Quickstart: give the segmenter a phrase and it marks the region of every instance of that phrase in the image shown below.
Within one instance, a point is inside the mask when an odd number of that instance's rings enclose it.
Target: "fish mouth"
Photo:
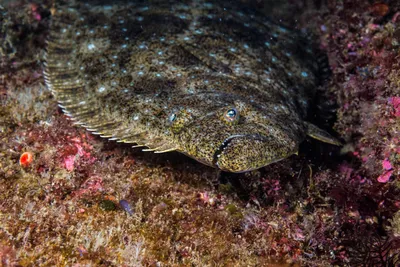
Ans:
[[[267,141],[266,140],[266,138],[261,135],[257,134],[244,134],[240,135],[232,135],[227,138],[221,143],[219,147],[215,152],[213,158],[213,165],[219,168],[218,162],[219,158],[224,151],[230,144],[232,141],[239,138],[244,139],[263,140]]]
[[[232,135],[227,138],[221,143],[219,147],[215,152],[213,158],[213,164],[214,166],[218,166],[218,159],[225,149],[233,139],[240,137],[244,137],[246,135]]]

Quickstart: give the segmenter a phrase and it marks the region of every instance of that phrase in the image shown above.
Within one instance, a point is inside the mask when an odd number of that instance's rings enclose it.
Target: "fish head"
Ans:
[[[300,120],[294,120],[282,110],[266,106],[260,106],[249,101],[235,100],[220,106],[216,100],[216,106],[208,106],[207,111],[202,114],[190,108],[182,109],[171,116],[171,129],[180,145],[180,151],[202,163],[219,169],[223,171],[238,173],[254,170],[285,158],[297,152],[299,143],[304,139],[304,126]]]

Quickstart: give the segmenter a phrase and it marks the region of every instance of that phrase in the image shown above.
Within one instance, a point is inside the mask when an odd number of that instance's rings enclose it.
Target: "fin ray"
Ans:
[[[312,123],[306,122],[307,130],[307,135],[317,140],[334,145],[338,146],[342,146],[344,144],[343,143],[331,135],[327,132],[321,129]]]
[[[94,56],[85,57],[86,53],[83,49],[89,49],[84,36],[79,36],[75,29],[87,22],[82,22],[81,14],[72,8],[63,7],[58,7],[52,18],[50,28],[50,32],[46,41],[47,45],[44,67],[44,74],[46,84],[56,98],[61,109],[73,120],[75,125],[81,125],[94,134],[112,140],[119,142],[136,144],[136,146],[144,146],[148,147],[145,151],[171,150],[175,150],[174,146],[169,144],[166,136],[158,132],[154,129],[150,129],[144,122],[132,120],[129,114],[117,106],[113,106],[103,101],[107,98],[107,94],[98,90],[96,76],[91,76],[90,72],[86,71],[86,67],[95,68],[91,65],[91,60]],[[105,52],[109,53],[115,48],[111,47]],[[109,87],[113,90],[116,88]]]

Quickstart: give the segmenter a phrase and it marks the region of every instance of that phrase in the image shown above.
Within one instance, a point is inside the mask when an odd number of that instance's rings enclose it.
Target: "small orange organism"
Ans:
[[[19,164],[23,167],[27,167],[32,163],[33,159],[33,154],[30,152],[25,152],[22,154],[21,155],[19,160]]]
[[[387,4],[381,3],[374,3],[370,8],[370,9],[374,15],[381,16],[385,16],[389,11],[389,6]]]

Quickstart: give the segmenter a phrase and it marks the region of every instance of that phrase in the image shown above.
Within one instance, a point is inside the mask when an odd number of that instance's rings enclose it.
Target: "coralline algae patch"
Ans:
[[[399,105],[400,68],[396,59],[399,49],[396,32],[399,24],[396,14],[400,9],[398,5],[388,3],[388,17],[384,18],[370,9],[371,5],[362,0],[352,5],[337,4],[326,9],[310,11],[313,16],[309,20],[307,12],[298,17],[321,31],[322,45],[328,49],[333,69],[333,79],[329,88],[339,96],[339,114],[336,128],[347,141],[342,158],[321,157],[328,160],[315,161],[302,154],[256,172],[233,176],[223,176],[218,180],[213,170],[178,155],[146,155],[130,148],[101,140],[76,127],[56,108],[56,104],[43,84],[38,59],[19,57],[26,48],[17,38],[9,37],[16,52],[11,58],[16,62],[10,70],[0,65],[0,88],[1,92],[0,125],[0,263],[6,266],[70,266],[75,265],[110,266],[180,266],[184,265],[203,266],[211,265],[230,266],[271,266],[274,260],[294,266],[361,266],[380,266],[398,261],[399,215]],[[49,10],[50,6],[43,5],[31,12],[13,14],[11,24],[37,22],[37,10]],[[32,153],[33,159],[27,167],[20,166],[21,155],[26,152]],[[31,5],[9,11],[32,10]],[[46,12],[40,14],[41,23],[45,26]],[[39,38],[43,33],[33,34],[31,38]],[[385,258],[375,251],[384,251]]]
[[[391,10],[392,16],[386,19],[376,15],[375,9],[371,7],[372,12],[355,13],[353,19],[358,21],[361,29],[354,34],[348,34],[350,27],[355,27],[355,23],[350,23],[340,26],[345,29],[335,31],[336,23],[328,24],[329,28],[324,27],[323,43],[329,49],[334,73],[334,86],[336,87],[341,104],[337,126],[343,137],[351,141],[344,150],[351,151],[352,155],[360,159],[362,167],[370,178],[381,183],[398,180],[399,174],[400,159],[399,146],[399,132],[400,128],[399,115],[399,67],[398,60],[400,33],[399,27],[400,23],[396,9]],[[343,12],[338,15],[344,18],[351,15]]]
[[[365,198],[358,201],[345,201],[339,196],[350,189],[336,189],[332,199],[347,205],[354,218],[372,226],[375,231],[383,227],[388,231],[384,234],[396,244],[398,237],[394,228],[390,228],[394,221],[390,222],[390,218],[400,209],[400,181],[400,145],[399,141],[400,131],[399,109],[400,75],[399,55],[400,49],[399,42],[400,35],[399,4],[394,0],[382,5],[389,10],[383,14],[374,11],[375,5],[371,6],[367,2],[357,1],[361,4],[356,8],[350,6],[335,10],[330,19],[321,22],[322,44],[328,49],[333,73],[332,86],[337,93],[339,101],[338,120],[335,127],[347,141],[347,145],[343,148],[343,152],[350,156],[351,161],[340,171],[347,177],[346,182],[354,185],[360,189]],[[399,244],[393,246],[393,253],[399,255]],[[392,264],[397,261],[399,256],[392,256]],[[371,210],[366,209],[366,205],[371,205]]]

